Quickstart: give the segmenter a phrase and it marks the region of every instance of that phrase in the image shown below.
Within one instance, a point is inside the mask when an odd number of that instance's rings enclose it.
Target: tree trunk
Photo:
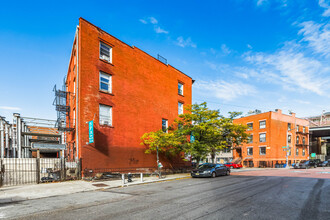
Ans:
[[[196,167],[195,168],[197,169],[199,165],[200,159],[200,157],[197,157],[196,160]]]
[[[216,162],[214,161],[215,157],[215,152],[213,152],[212,151],[211,156],[212,163]]]

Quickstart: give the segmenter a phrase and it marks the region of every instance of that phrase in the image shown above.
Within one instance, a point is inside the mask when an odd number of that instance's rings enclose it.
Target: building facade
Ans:
[[[309,122],[304,119],[296,118],[295,113],[291,113],[290,115],[282,114],[281,110],[278,109],[274,112],[272,111],[248,116],[240,118],[234,120],[233,123],[246,125],[248,127],[247,132],[250,136],[248,142],[236,147],[235,145],[233,154],[235,162],[241,162],[246,167],[276,167],[276,165],[285,164],[288,156],[288,163],[290,164],[302,160],[307,160],[309,157],[309,126],[308,128]]]
[[[225,148],[220,151],[221,152],[216,153],[214,160],[214,163],[224,163],[231,162],[233,159],[233,152],[231,148]],[[203,162],[210,163],[212,162],[212,159],[210,155],[209,154]]]
[[[178,115],[184,112],[184,106],[192,104],[192,78],[173,67],[153,57],[134,46],[130,46],[80,17],[73,44],[66,82],[66,90],[68,94],[67,103],[70,109],[66,119],[68,148],[67,153],[68,157],[81,159],[83,175],[87,173],[107,172],[118,169],[123,170],[150,168],[156,167],[156,154],[145,154],[146,146],[141,145],[141,137],[144,133],[158,130],[171,124]],[[163,156],[159,159],[165,168],[174,168],[186,164],[181,158],[170,158]],[[94,139],[92,144],[89,140],[89,121],[93,121]]]

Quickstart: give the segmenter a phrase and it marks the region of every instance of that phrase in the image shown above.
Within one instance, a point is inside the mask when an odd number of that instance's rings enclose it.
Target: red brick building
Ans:
[[[192,78],[173,67],[156,59],[138,48],[128,45],[89,22],[80,17],[73,45],[66,82],[66,88],[70,95],[67,103],[70,107],[69,120],[73,130],[67,133],[67,142],[69,147],[67,153],[68,157],[82,159],[82,170],[93,173],[110,171],[114,169],[151,168],[156,167],[156,154],[145,154],[146,147],[142,145],[140,137],[146,132],[155,131],[173,122],[179,113],[183,113],[183,106],[191,104],[192,100]],[[185,164],[180,158],[170,159],[164,157],[160,160],[165,167],[172,168]],[[89,131],[87,122],[94,120],[94,143],[89,144]]]
[[[245,167],[275,167],[276,164],[286,164],[286,153],[284,146],[289,146],[288,159],[289,164],[296,162],[294,161],[307,160],[309,157],[309,136],[308,132],[309,128],[309,122],[304,119],[296,118],[295,113],[290,115],[282,114],[281,110],[277,109],[274,113],[273,111],[256,114],[240,118],[234,120],[233,123],[246,125],[248,128],[247,133],[251,135],[247,143],[245,143],[240,146],[234,147],[233,156],[235,161],[242,162]]]

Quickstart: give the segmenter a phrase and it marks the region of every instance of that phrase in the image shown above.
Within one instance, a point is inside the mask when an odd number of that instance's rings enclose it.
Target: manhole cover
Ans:
[[[98,184],[92,184],[93,186],[100,187],[105,187],[109,185],[101,183],[100,183]]]

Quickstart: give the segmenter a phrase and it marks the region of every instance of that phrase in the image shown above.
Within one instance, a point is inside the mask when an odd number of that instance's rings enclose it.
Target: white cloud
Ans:
[[[302,100],[295,100],[296,102],[302,104],[307,104],[305,105],[312,104],[308,101]]]
[[[284,89],[297,90],[302,91],[300,92],[309,91],[321,95],[325,95],[325,89],[330,81],[330,68],[329,64],[324,64],[315,58],[307,57],[301,52],[297,51],[296,46],[288,48],[289,44],[286,47],[282,48],[273,54],[259,53],[251,54],[246,56],[246,60],[252,63],[256,69],[261,74],[257,77],[261,77],[267,81],[282,85]]]
[[[0,106],[0,109],[3,110],[18,111],[20,111],[22,109],[18,107],[2,106]]]
[[[249,44],[247,44],[247,46],[249,49],[253,49],[253,47]]]
[[[322,16],[327,17],[329,17],[330,15],[330,1],[323,0],[319,0],[319,3],[320,7],[324,8],[325,10],[322,15]]]
[[[195,89],[201,93],[204,94],[210,95],[215,97],[221,99],[228,101],[232,100],[238,97],[243,96],[250,95],[256,93],[256,91],[254,87],[248,84],[247,84],[240,82],[227,82],[223,80],[213,81],[208,81],[210,82],[200,80],[199,82],[198,80],[194,86],[194,90]]]
[[[154,29],[156,33],[161,33],[168,34],[169,32],[165,30],[160,28],[160,27],[157,26],[156,28],[156,25]]]
[[[150,23],[154,24],[158,24],[158,20],[157,19],[153,17],[149,17],[148,20],[149,18]]]
[[[176,42],[174,43],[177,45],[184,48],[185,47],[191,47],[196,48],[197,46],[196,44],[192,42],[191,38],[189,37],[186,39],[185,39],[181,36],[179,37],[178,37]]]
[[[144,24],[145,24],[149,23],[147,21],[143,19],[139,19],[140,22]]]
[[[228,55],[229,54],[232,52],[226,45],[227,44],[222,44],[221,47],[221,49],[223,53]]]
[[[304,22],[298,25],[303,28],[297,33],[303,35],[303,37],[302,41],[308,42],[308,46],[314,50],[314,52],[318,53],[326,57],[330,57],[330,24],[316,24],[316,23],[312,21],[307,21],[309,22]]]
[[[257,6],[260,6],[269,1],[265,0],[257,0]]]

